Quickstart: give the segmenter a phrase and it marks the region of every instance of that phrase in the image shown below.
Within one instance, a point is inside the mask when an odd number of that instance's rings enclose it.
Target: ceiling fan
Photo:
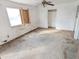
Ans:
[[[52,4],[52,2],[44,0],[43,0],[42,4],[45,8],[45,4],[46,5],[54,6],[54,4]]]

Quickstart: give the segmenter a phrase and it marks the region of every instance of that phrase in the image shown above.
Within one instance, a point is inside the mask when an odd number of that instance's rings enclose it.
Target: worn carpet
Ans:
[[[15,40],[11,42],[6,44],[7,45],[3,45],[0,49],[0,53],[1,59],[76,59],[77,47],[74,41],[73,36],[73,32],[69,31],[60,30],[50,29],[38,29],[30,33],[25,35],[22,37]]]

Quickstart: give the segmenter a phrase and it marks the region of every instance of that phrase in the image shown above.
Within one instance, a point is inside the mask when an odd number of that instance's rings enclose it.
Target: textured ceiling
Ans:
[[[40,4],[43,0],[9,0],[11,1],[21,3],[31,5],[36,5]],[[74,2],[78,0],[48,0],[46,1],[51,1],[53,3],[58,4],[65,3]]]

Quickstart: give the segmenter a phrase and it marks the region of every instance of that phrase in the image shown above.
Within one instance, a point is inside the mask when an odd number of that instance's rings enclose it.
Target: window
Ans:
[[[13,26],[21,25],[22,24],[20,14],[20,10],[19,9],[11,8],[7,8],[8,18],[9,16],[10,25]]]
[[[11,26],[15,26],[24,24],[24,25],[28,23],[29,23],[29,11],[28,10],[20,9],[11,8],[7,8],[7,11],[9,19]]]

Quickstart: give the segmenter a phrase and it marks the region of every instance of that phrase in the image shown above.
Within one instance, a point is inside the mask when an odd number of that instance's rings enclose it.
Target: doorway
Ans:
[[[54,9],[52,10],[48,10],[48,27],[52,27],[55,28],[55,24],[57,11],[58,10]]]

